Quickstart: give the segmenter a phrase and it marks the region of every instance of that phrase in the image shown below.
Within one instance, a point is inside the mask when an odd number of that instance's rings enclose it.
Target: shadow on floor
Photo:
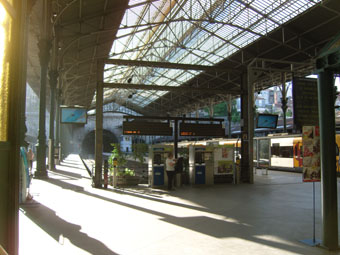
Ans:
[[[259,243],[269,247],[293,252],[295,254],[306,254],[306,250],[305,247],[292,243],[277,242],[273,240],[264,239],[260,237],[269,235],[275,237],[280,237],[280,231],[278,230],[260,229],[252,223],[252,217],[256,216],[259,212],[245,212],[241,218],[238,216],[236,211],[223,211],[215,212],[225,217],[222,219],[218,219],[207,216],[203,216],[179,217],[175,216],[155,210],[149,209],[136,205],[94,194],[85,190],[80,186],[63,182],[63,181],[50,178],[47,180],[43,180],[52,184],[57,185],[65,189],[78,190],[82,194],[136,210],[161,217],[162,221],[184,228],[217,238],[223,238],[234,237],[256,243]],[[142,198],[158,202],[166,203],[172,205],[209,213],[215,213],[212,209],[187,205],[164,200],[142,196]],[[264,219],[262,224],[274,224],[266,219]],[[248,216],[250,220],[245,220]],[[294,226],[292,226],[292,231],[294,231]],[[134,196],[139,196],[141,195],[134,194]],[[278,224],[278,221],[273,223]],[[261,215],[262,217],[267,215]],[[231,221],[226,220],[227,218]]]
[[[25,215],[29,218],[43,230],[47,233],[58,242],[60,242],[60,239],[65,237],[74,245],[92,254],[101,255],[113,255],[117,254],[112,251],[104,244],[98,240],[90,237],[87,234],[80,232],[81,228],[80,226],[65,221],[56,215],[56,212],[41,204],[34,201],[33,200],[34,206],[28,205],[22,205],[21,208],[25,211]]]

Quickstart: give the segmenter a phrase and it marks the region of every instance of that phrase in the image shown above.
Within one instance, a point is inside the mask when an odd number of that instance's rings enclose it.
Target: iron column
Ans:
[[[334,84],[334,80],[333,71],[325,70],[319,73],[318,82],[318,90],[319,114],[320,136],[321,172],[321,186],[323,233],[322,245],[329,249],[334,250],[338,248],[338,220],[337,197],[337,184],[336,167],[335,134],[335,122],[334,99],[334,92],[333,88]]]
[[[45,126],[46,116],[46,86],[48,66],[49,61],[50,57],[50,51],[51,45],[48,36],[49,12],[49,7],[50,1],[44,0],[42,14],[43,12],[41,38],[38,43],[39,49],[39,56],[41,67],[40,88],[39,119],[39,124],[37,152],[37,168],[35,174],[36,177],[41,178],[47,177],[46,164],[46,136],[45,132],[46,124]]]
[[[55,94],[58,76],[58,72],[56,70],[52,70],[49,72],[50,84],[50,88],[51,92],[50,97],[50,118],[49,137],[49,169],[51,170],[55,170],[54,153],[54,136],[55,110]]]
[[[96,102],[96,117],[95,140],[95,170],[94,183],[94,187],[99,188],[103,187],[102,186],[101,182],[102,178],[102,166],[103,134],[103,78],[104,66],[103,62],[99,61],[97,63],[97,79]]]

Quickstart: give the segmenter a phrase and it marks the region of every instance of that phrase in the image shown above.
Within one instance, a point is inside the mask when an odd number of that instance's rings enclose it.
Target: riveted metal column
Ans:
[[[95,140],[95,170],[94,183],[94,187],[99,188],[103,187],[102,186],[101,182],[102,178],[102,164],[103,136],[103,80],[104,64],[102,61],[98,61],[97,64],[97,79],[96,102],[96,117]]]
[[[42,13],[43,13],[41,37],[38,44],[39,48],[39,56],[41,68],[40,86],[40,90],[39,121],[38,141],[37,150],[37,168],[35,174],[36,177],[41,178],[47,177],[46,164],[46,136],[45,132],[46,110],[46,88],[48,65],[50,57],[50,49],[51,45],[48,38],[49,12],[49,5],[52,3],[48,0],[43,0],[43,8]]]
[[[228,125],[228,138],[231,138],[231,131],[232,133],[231,129],[232,113],[232,99],[231,95],[228,95],[227,107],[227,111]]]
[[[55,144],[58,149],[58,158],[56,164],[59,164],[61,160],[61,152],[60,135],[60,102],[61,92],[59,87],[58,89],[56,91],[57,95],[56,96],[56,106],[56,137]],[[59,83],[61,83],[61,79],[59,79]],[[60,87],[62,86],[58,86]]]
[[[282,105],[281,107],[283,112],[283,132],[287,132],[286,114],[288,106],[287,106],[286,85],[286,74],[284,73],[282,73],[282,87],[281,91],[282,95],[281,101]]]
[[[178,156],[178,120],[176,120],[178,119],[174,120],[174,157],[177,158]]]
[[[253,144],[254,146],[254,140],[253,142],[254,134],[254,114],[255,110],[254,99],[254,71],[248,70],[248,78],[246,82],[247,82],[248,88],[248,151],[249,157],[248,155],[249,163],[249,183],[254,183],[253,159],[254,157],[253,153],[254,149]]]
[[[247,74],[243,74],[241,77],[241,181],[247,183],[253,183],[253,130],[254,126],[253,103],[253,84]]]
[[[332,250],[338,249],[338,220],[337,197],[337,187],[336,164],[335,137],[335,122],[334,99],[334,93],[333,89],[334,85],[334,77],[332,71],[326,70],[319,73],[318,83],[319,103],[319,113],[321,156],[321,176],[322,210],[323,232],[323,236],[322,245]]]
[[[55,116],[55,94],[57,83],[58,76],[58,72],[55,70],[53,70],[49,72],[50,84],[50,88],[51,92],[50,97],[50,118],[49,137],[49,169],[51,170],[55,170],[54,153],[54,134],[55,128],[54,130]]]

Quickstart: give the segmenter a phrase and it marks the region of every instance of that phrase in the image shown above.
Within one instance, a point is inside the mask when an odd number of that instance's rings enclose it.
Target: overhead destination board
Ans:
[[[151,135],[168,136],[172,136],[173,132],[172,128],[169,123],[156,122],[138,121],[124,121],[123,124],[123,134],[126,135]]]
[[[183,136],[206,136],[223,137],[225,134],[225,130],[222,126],[222,124],[206,124],[186,123],[180,123],[180,135]]]

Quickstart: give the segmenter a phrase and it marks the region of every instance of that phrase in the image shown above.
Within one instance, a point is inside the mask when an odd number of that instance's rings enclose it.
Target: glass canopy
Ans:
[[[199,0],[130,0],[129,7],[126,11],[111,50],[111,57],[116,59],[154,61],[213,66],[235,53],[259,38],[266,35],[284,23],[317,4],[320,0]],[[106,65],[105,82],[126,83],[153,85],[178,86],[198,75],[200,71],[183,70],[148,67]],[[166,93],[166,91],[138,90],[106,89],[104,93],[106,102],[113,101],[119,103],[128,100],[142,107],[146,106]]]

